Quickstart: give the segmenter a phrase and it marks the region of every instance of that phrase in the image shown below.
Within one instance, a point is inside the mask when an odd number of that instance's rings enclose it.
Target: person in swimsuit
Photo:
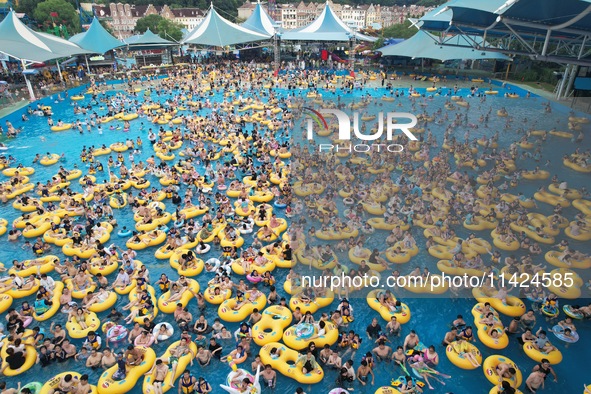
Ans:
[[[210,384],[202,377],[198,377],[198,382],[195,388],[195,392],[200,394],[203,393],[208,393],[212,392],[212,388]]]
[[[458,337],[459,337],[467,341],[471,341],[474,340],[474,336],[473,334],[472,327],[470,326],[468,326],[462,330],[459,334]]]
[[[432,345],[428,348],[423,350],[423,357],[426,365],[433,368],[437,366],[439,362],[439,357],[433,345]]]
[[[314,357],[312,351],[308,350],[306,354],[299,357],[296,363],[296,365],[302,364],[302,372],[305,374],[310,372],[316,369],[318,366]]]
[[[149,372],[144,375],[149,376],[153,374],[153,383],[151,384],[153,388],[153,392],[156,394],[163,394],[163,390],[162,386],[167,375],[169,370],[168,366],[160,359],[158,359],[153,367]]]
[[[169,383],[171,387],[174,387],[174,380],[176,375],[176,371],[178,364],[179,359],[185,355],[190,354],[191,358],[190,364],[192,367],[195,355],[189,347],[187,338],[181,338],[180,344],[170,350],[170,357],[166,358],[159,358],[162,362],[171,365],[171,370],[170,381]]]
[[[414,330],[410,330],[412,331],[406,336],[403,346],[404,352],[405,352],[410,349],[411,350],[413,349],[419,344],[420,340],[418,336]]]
[[[195,393],[196,386],[197,382],[197,379],[191,375],[189,370],[185,370],[183,373],[178,390],[178,394],[191,394]]]
[[[196,358],[200,366],[204,367],[208,365],[209,365],[212,355],[210,351],[205,348],[200,346],[196,355]]]
[[[477,360],[473,354],[467,342],[464,339],[460,338],[456,341],[451,343],[452,350],[469,361],[474,367],[478,367],[481,365]]]
[[[541,363],[533,367],[533,371],[538,371],[538,370],[544,373],[544,379],[551,374],[554,378],[554,382],[557,382],[557,375],[553,368],[552,368],[550,363],[549,360],[545,358],[541,360]]]

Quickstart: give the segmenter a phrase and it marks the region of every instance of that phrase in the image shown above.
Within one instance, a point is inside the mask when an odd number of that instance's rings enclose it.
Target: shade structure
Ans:
[[[252,14],[241,26],[250,30],[256,32],[266,35],[273,36],[275,33],[275,29],[274,27],[275,23],[261,5],[259,1],[257,4]]]
[[[425,30],[432,30],[441,31],[449,29],[452,16],[452,12],[447,5],[442,5],[428,12],[424,15],[417,21],[410,19],[416,27],[421,28]]]
[[[97,54],[103,54],[111,50],[125,45],[126,44],[111,35],[100,23],[96,17],[94,17],[92,22],[86,32],[80,33],[73,36],[68,40],[74,43],[85,49]]]
[[[398,44],[391,45],[378,49],[382,54],[382,56],[400,56],[405,57],[434,59],[444,61],[448,60],[465,59],[475,60],[480,59],[511,60],[511,58],[501,53],[478,50],[462,46],[470,45],[473,40],[483,42],[482,37],[469,37],[462,35],[457,35],[443,38],[443,42],[447,45],[441,45],[440,39],[436,36],[423,30],[419,30],[414,36]]]
[[[576,38],[583,32],[591,32],[591,0],[522,0],[518,1],[512,0],[453,0],[446,4],[453,14],[452,21],[462,27],[464,26],[483,29],[491,27],[492,33],[509,32],[508,26],[498,22],[506,21],[515,32],[525,35],[544,35],[548,28],[552,28],[556,36],[563,38]]]
[[[209,10],[203,21],[194,29],[193,29],[183,41],[182,44],[194,44],[207,46],[220,47],[259,41],[268,40],[273,34],[257,32],[231,22],[219,15],[212,6]]]
[[[178,43],[171,41],[165,39],[155,34],[148,28],[143,34],[139,35],[135,35],[125,39],[123,42],[131,49],[137,50],[146,49],[163,48],[176,45],[180,45]]]
[[[353,38],[357,40],[372,42],[377,41],[377,38],[366,36],[354,31],[345,24],[334,12],[327,2],[322,12],[313,22],[308,25],[301,28],[285,32],[281,37],[282,40],[293,41],[336,41],[341,42],[348,41]]]
[[[81,54],[93,53],[80,47],[76,44],[63,39],[59,37],[44,33],[35,32],[21,22],[14,11],[10,11],[2,22],[0,22],[0,52],[23,61],[38,63],[53,59]]]

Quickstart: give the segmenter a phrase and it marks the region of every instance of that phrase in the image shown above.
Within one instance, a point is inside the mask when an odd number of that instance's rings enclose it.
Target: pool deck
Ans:
[[[31,102],[28,100],[23,100],[19,101],[16,101],[7,106],[0,108],[0,118],[2,118],[12,113],[28,106]]]

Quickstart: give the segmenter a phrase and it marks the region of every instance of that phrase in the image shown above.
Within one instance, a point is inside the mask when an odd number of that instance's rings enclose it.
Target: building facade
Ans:
[[[162,6],[146,5],[134,5],[119,3],[111,3],[107,5],[92,4],[92,8],[96,16],[100,19],[105,19],[113,31],[115,37],[120,38],[125,38],[133,35],[137,20],[148,15],[158,15],[182,25],[188,30],[194,29],[204,18],[205,12],[199,9],[193,8],[171,8],[167,5]]]
[[[386,7],[375,4],[354,6],[350,5],[336,4],[329,2],[335,14],[351,27],[355,29],[363,29],[373,27],[385,27],[404,22],[407,17],[420,17],[433,8],[415,5],[407,6],[398,6]],[[301,0],[299,3],[279,4],[276,5],[276,14],[271,16],[281,23],[283,29],[289,30],[302,27],[308,24],[316,18],[321,13],[324,8],[324,3],[305,3]],[[240,19],[245,20],[251,15],[256,6],[256,2],[247,2],[238,8],[238,15]],[[262,6],[266,9],[266,5]]]

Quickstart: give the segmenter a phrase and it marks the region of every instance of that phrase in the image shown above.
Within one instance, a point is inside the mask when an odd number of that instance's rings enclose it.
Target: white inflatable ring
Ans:
[[[219,269],[221,262],[219,259],[215,258],[210,258],[204,263],[207,265],[211,265],[214,267],[214,271],[216,271]]]
[[[202,249],[201,249],[199,244],[195,249],[195,252],[198,254],[204,254],[210,251],[211,247],[212,246],[208,244],[204,244],[204,248]]]
[[[169,323],[165,322],[163,322],[156,325],[153,330],[153,334],[156,336],[159,341],[163,341],[169,339],[173,334],[174,336],[174,330],[173,326]],[[171,336],[165,335],[158,335],[161,326],[163,326],[164,325],[167,329],[167,330],[172,332]]]

